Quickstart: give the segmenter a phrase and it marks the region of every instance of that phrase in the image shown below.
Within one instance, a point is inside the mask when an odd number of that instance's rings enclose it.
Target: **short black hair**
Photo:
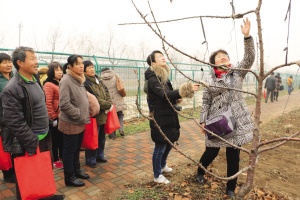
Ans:
[[[105,71],[110,70],[108,67],[105,67],[101,68],[101,73]]]
[[[146,62],[147,60],[148,65],[151,66],[151,63],[154,62],[155,62],[155,53],[159,53],[163,55],[163,53],[161,51],[157,50],[154,51],[148,56]]]
[[[62,67],[60,63],[58,62],[54,62],[56,61],[52,62],[48,65],[49,70],[48,68],[47,77],[47,78],[52,80],[53,79],[55,78],[55,68],[56,70],[59,66],[62,70]]]
[[[76,65],[78,62],[77,58],[78,59],[79,58],[83,59],[84,58],[80,55],[74,54],[70,56],[69,56],[67,60],[68,64],[72,66],[73,67],[75,63]]]
[[[272,72],[271,71],[271,75],[274,75],[276,73]]]
[[[13,53],[12,56],[12,61],[17,71],[19,70],[19,65],[18,67],[17,61],[19,60],[24,62],[26,58],[26,51],[28,51],[34,53],[36,52],[33,49],[33,48],[21,46],[17,48],[16,48]]]
[[[2,61],[7,60],[11,61],[11,56],[7,55],[9,54],[4,53],[0,53],[0,63],[2,63]]]
[[[66,74],[66,70],[68,69],[68,65],[70,64],[66,63],[65,63],[62,68],[63,72],[63,74]]]
[[[84,72],[86,72],[86,68],[91,65],[93,65],[93,63],[89,60],[87,60],[83,62],[84,66]]]
[[[227,52],[228,51],[222,50],[224,49],[220,49],[212,53],[209,59],[209,61],[211,64],[215,64],[215,58],[218,53],[222,53],[228,55],[228,59],[229,57],[229,56]]]

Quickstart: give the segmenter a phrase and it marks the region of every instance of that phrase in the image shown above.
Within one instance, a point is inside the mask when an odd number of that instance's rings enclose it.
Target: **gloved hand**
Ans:
[[[109,110],[109,112],[112,111],[113,107],[113,104],[112,104]]]
[[[110,108],[111,109],[105,110],[105,114],[106,114],[111,111],[112,111],[113,107],[113,103]]]

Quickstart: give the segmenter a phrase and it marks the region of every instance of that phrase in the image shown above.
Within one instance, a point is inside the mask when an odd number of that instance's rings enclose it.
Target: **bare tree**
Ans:
[[[251,70],[243,69],[230,69],[235,70],[244,71],[253,73],[258,82],[257,93],[252,93],[245,91],[227,87],[220,87],[209,85],[202,81],[193,80],[180,71],[173,62],[166,49],[166,45],[169,47],[191,59],[201,63],[209,65],[212,67],[220,67],[226,70],[230,70],[222,65],[218,66],[211,64],[188,54],[177,48],[166,40],[161,31],[157,23],[163,23],[194,18],[196,17],[189,17],[180,19],[157,22],[154,15],[149,2],[150,11],[154,21],[149,23],[146,18],[136,6],[132,0],[131,0],[137,11],[145,23],[127,23],[130,24],[146,24],[161,40],[166,55],[175,69],[189,80],[202,84],[206,87],[211,87],[224,88],[241,92],[253,95],[256,99],[256,104],[254,118],[254,123],[253,140],[251,150],[248,150],[242,147],[237,146],[229,142],[223,138],[201,126],[194,117],[187,117],[182,115],[173,108],[179,115],[189,119],[193,119],[198,126],[202,129],[233,147],[242,151],[249,155],[249,164],[244,168],[234,175],[230,177],[220,177],[208,171],[198,162],[186,155],[172,144],[161,130],[154,118],[143,115],[139,108],[138,99],[138,94],[136,103],[139,111],[142,115],[150,120],[153,120],[155,124],[165,139],[173,148],[200,167],[207,173],[212,175],[217,178],[228,181],[237,177],[243,172],[247,171],[247,178],[245,183],[238,193],[237,199],[243,199],[250,191],[253,186],[254,176],[254,172],[261,153],[274,149],[284,144],[288,141],[300,141],[300,138],[295,137],[300,134],[300,131],[292,134],[288,137],[277,138],[261,143],[259,131],[261,108],[261,98],[264,79],[272,72],[280,68],[296,64],[300,67],[300,60],[295,62],[286,63],[273,68],[265,74],[264,71],[264,55],[262,35],[262,30],[260,13],[262,2],[262,0],[258,0],[258,4],[256,9],[242,14],[235,14],[228,16],[196,16],[199,17],[204,17],[230,19],[242,18],[245,15],[251,13],[255,13],[257,21],[259,44],[259,74]],[[151,24],[156,25],[155,29]],[[170,101],[169,102],[172,107],[173,107]]]
[[[115,34],[117,33],[110,24],[109,26],[108,24],[108,34],[103,43],[103,46],[100,51],[106,56],[111,64],[111,65],[116,66],[121,61],[118,59],[113,59],[116,58],[127,58],[128,56],[128,52],[127,50],[129,49],[127,45],[122,38],[122,37],[123,36]]]
[[[50,46],[50,51],[54,53],[55,52],[59,52],[63,53],[68,45],[69,45],[69,39],[62,39],[62,34],[61,30],[59,26],[56,26],[58,27],[48,29],[50,30],[49,31],[47,38],[49,48]],[[55,57],[55,55],[53,54],[51,54],[51,62],[54,61]]]

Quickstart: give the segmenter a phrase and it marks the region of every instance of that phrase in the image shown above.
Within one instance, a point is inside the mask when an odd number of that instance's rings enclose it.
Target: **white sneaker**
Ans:
[[[166,164],[165,167],[161,169],[161,172],[172,172],[172,168],[169,168]]]
[[[154,178],[154,182],[160,183],[164,183],[167,184],[171,182],[168,180],[161,174],[161,176],[160,174],[158,178]]]

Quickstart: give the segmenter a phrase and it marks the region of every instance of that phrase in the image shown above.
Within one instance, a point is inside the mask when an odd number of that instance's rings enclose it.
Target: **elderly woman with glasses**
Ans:
[[[231,90],[231,101],[229,101],[229,93],[228,89],[210,87],[204,89],[202,109],[200,115],[200,124],[205,127],[206,120],[226,111],[230,105],[233,117],[236,122],[236,132],[230,137],[227,140],[231,143],[238,146],[251,142],[253,139],[253,132],[254,126],[252,118],[243,96],[243,93]],[[210,57],[210,63],[224,67],[213,67],[211,71],[211,76],[207,77],[206,81],[209,85],[225,87],[230,87],[231,77],[233,75],[233,88],[242,90],[243,80],[247,73],[244,71],[230,70],[236,67],[231,64],[228,54],[225,50],[216,50]],[[217,138],[209,140],[207,136],[205,141],[206,149],[199,162],[206,168],[216,157],[221,147],[226,147],[227,167],[227,176],[229,177],[237,173],[239,169],[239,150],[234,148],[226,143]],[[255,52],[253,39],[250,35],[250,22],[247,17],[244,21],[244,25],[241,26],[241,30],[244,36],[244,57],[237,67],[243,69],[250,69],[255,59]],[[234,191],[236,187],[237,178],[236,178],[227,182],[227,187],[226,194],[230,197],[235,197]],[[196,179],[199,184],[204,184],[204,170],[199,167]],[[204,130],[200,131],[205,134]]]

